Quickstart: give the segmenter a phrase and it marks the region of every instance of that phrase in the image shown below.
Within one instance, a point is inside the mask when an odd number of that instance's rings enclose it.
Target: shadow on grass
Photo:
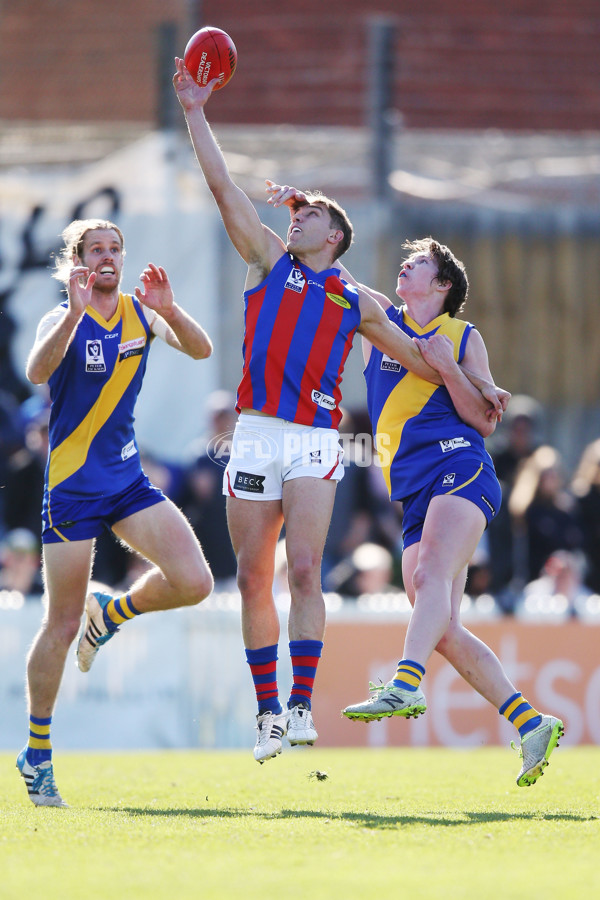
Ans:
[[[450,827],[520,821],[586,822],[595,820],[599,817],[592,815],[580,815],[569,812],[537,813],[533,812],[477,812],[465,811],[461,816],[419,815],[379,815],[375,813],[329,812],[314,810],[301,810],[283,809],[272,813],[250,809],[220,808],[192,808],[94,807],[99,812],[123,813],[135,817],[184,817],[202,819],[252,818],[272,821],[303,818],[353,823],[364,828],[387,829],[419,824]]]

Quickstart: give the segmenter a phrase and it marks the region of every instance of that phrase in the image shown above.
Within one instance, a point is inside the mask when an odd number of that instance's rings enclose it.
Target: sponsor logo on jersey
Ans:
[[[104,338],[105,339],[114,339],[119,337],[119,333],[118,332],[115,332],[111,333],[105,333]]]
[[[330,292],[326,292],[327,298],[343,308],[350,309],[352,304],[346,299],[342,296]]]
[[[496,511],[494,507],[486,497],[482,494],[481,497],[482,501],[487,505],[491,512],[494,516],[496,515]]]
[[[146,341],[145,335],[144,337],[137,338],[126,342],[120,343],[118,347],[119,355],[118,359],[121,361],[130,357],[135,356],[142,355]]]
[[[122,448],[121,453],[121,457],[123,461],[133,456],[137,453],[137,448],[133,439]]]
[[[238,471],[236,474],[234,484],[234,490],[243,491],[254,493],[264,493],[264,482],[266,476]]]
[[[290,272],[284,287],[285,289],[289,289],[298,293],[301,293],[305,284],[305,278],[301,270],[295,267]]]
[[[386,354],[383,354],[380,366],[380,369],[384,371],[396,372],[400,372],[402,368],[401,363]]]
[[[447,473],[443,478],[442,486],[452,486],[454,483],[456,475],[455,473]]]
[[[95,339],[86,341],[86,372],[97,373],[106,372],[106,367],[103,353],[102,344],[100,340]]]
[[[443,453],[445,453],[456,449],[463,448],[471,446],[471,443],[462,437],[457,438],[441,440],[439,443]]]
[[[313,402],[322,407],[329,410],[334,410],[336,407],[335,399],[332,397],[320,391],[312,389],[311,398]]]

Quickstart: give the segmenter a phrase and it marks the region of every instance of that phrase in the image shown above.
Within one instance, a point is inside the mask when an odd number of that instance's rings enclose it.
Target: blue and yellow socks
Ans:
[[[109,632],[114,632],[118,626],[142,613],[135,608],[131,600],[131,596],[128,592],[127,594],[115,597],[109,601],[104,609],[103,614],[104,622]]]
[[[50,737],[50,728],[53,717],[42,718],[30,715],[30,722],[29,739],[27,747],[26,756],[27,762],[33,766],[37,766],[46,761],[52,759],[52,747]]]
[[[407,659],[403,659],[399,661],[397,671],[392,682],[394,686],[411,692],[416,692],[425,673],[425,668],[417,662]]]
[[[289,642],[289,648],[292,665],[293,677],[293,683],[288,704],[288,709],[303,703],[310,710],[315,677],[324,642],[316,640],[297,640]]]
[[[278,645],[276,644],[254,650],[246,649],[246,658],[250,668],[254,684],[258,705],[259,714],[268,711],[279,714],[283,711],[278,694],[277,675],[276,671],[278,655],[277,656]]]
[[[516,727],[521,738],[540,725],[541,721],[541,714],[531,707],[531,705],[525,700],[520,692],[517,692],[507,699],[507,700],[499,709],[499,714],[502,715]]]

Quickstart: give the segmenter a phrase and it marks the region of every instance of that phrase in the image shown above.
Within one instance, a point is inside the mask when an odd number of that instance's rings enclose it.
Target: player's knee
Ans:
[[[422,592],[434,587],[438,592],[446,586],[451,588],[451,579],[444,576],[434,569],[434,567],[425,563],[419,563],[415,569],[413,575],[413,586],[417,595]]]
[[[198,604],[208,597],[214,587],[214,580],[212,574],[207,566],[203,566],[194,572],[189,571],[183,582],[179,587],[180,596],[182,601],[182,605],[193,606]]]
[[[237,585],[242,596],[253,596],[262,591],[265,585],[267,575],[263,570],[253,566],[247,566],[240,562],[237,572]]]
[[[315,588],[315,584],[320,581],[320,567],[319,560],[309,555],[301,555],[289,561],[288,566],[288,576],[290,588],[293,592],[310,592]]]
[[[52,636],[53,641],[66,647],[70,646],[77,636],[81,626],[81,617],[69,617],[64,618],[52,619],[45,623],[44,631]]]

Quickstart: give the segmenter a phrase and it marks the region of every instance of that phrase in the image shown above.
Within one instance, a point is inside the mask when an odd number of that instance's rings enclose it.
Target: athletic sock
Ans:
[[[30,715],[30,725],[29,738],[26,755],[27,762],[33,766],[37,766],[46,761],[51,760],[52,756],[52,747],[50,737],[50,728],[53,717],[41,718]]]
[[[292,664],[293,682],[288,705],[288,709],[301,704],[311,709],[312,695],[316,673],[324,642],[316,640],[298,640],[289,642],[289,650]]]
[[[516,727],[519,732],[521,738],[541,724],[541,714],[530,705],[520,692],[517,692],[507,699],[507,700],[499,709],[499,714],[502,715]]]
[[[130,593],[114,597],[109,601],[103,612],[104,622],[109,632],[113,632],[120,625],[136,616],[142,614],[132,603]]]
[[[251,672],[255,688],[259,714],[269,711],[279,715],[283,710],[278,696],[277,673],[277,656],[278,645],[276,644],[254,650],[246,649],[246,656]]]
[[[393,685],[404,690],[415,692],[419,686],[426,670],[423,666],[416,662],[408,659],[403,659],[399,661],[397,671],[393,680]]]

